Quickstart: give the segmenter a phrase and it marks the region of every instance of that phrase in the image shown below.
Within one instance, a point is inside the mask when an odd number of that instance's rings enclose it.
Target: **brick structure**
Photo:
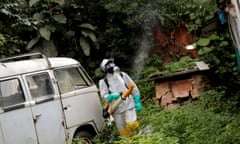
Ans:
[[[155,81],[156,97],[156,103],[157,103],[163,107],[168,108],[175,107],[184,104],[186,101],[193,100],[197,99],[201,92],[209,87],[208,80],[205,74],[209,68],[207,67],[203,68],[199,67],[205,63],[200,63],[202,64],[194,69],[173,73],[167,75],[155,77]]]

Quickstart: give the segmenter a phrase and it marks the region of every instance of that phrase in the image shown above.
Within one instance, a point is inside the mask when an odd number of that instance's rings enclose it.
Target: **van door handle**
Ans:
[[[67,105],[63,107],[64,110],[68,110],[71,106],[69,105]]]
[[[42,114],[38,114],[34,116],[33,121],[36,123],[39,118],[40,118]]]
[[[35,115],[36,119],[39,119],[40,118],[42,114],[39,114]]]

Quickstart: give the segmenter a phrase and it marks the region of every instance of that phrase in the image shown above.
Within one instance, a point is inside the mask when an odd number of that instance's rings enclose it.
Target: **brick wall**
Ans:
[[[168,108],[175,107],[181,105],[190,100],[195,100],[200,95],[202,91],[206,90],[209,86],[208,80],[206,76],[202,74],[188,74],[190,75],[186,77],[186,76],[182,78],[179,75],[180,78],[176,79],[166,79],[163,81],[155,81],[156,97],[156,103],[163,107]]]

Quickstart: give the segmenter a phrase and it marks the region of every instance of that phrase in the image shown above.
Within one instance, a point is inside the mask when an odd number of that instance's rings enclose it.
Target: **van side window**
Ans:
[[[29,76],[27,78],[28,87],[29,87],[32,98],[36,100],[36,99],[47,98],[52,97],[54,93],[53,86],[50,79],[49,75],[46,71],[46,73],[42,73]]]
[[[22,89],[20,83],[18,79],[12,79],[8,80],[0,81],[0,107],[6,107],[14,105],[21,103],[23,103],[25,100]]]
[[[72,68],[56,69],[54,73],[58,82],[59,88],[61,93],[65,93],[73,91],[83,87],[87,86],[87,84],[84,80],[80,73],[79,74],[79,69],[75,67],[76,68]]]

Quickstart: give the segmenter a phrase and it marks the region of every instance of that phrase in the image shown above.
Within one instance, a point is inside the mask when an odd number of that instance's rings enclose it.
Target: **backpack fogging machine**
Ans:
[[[110,104],[111,103],[106,103],[103,110],[103,116],[104,118],[108,118],[118,107],[132,92],[134,88],[135,84],[134,86],[134,83],[130,83],[129,88],[121,94],[119,95],[121,95],[120,98],[117,99],[117,100]]]

